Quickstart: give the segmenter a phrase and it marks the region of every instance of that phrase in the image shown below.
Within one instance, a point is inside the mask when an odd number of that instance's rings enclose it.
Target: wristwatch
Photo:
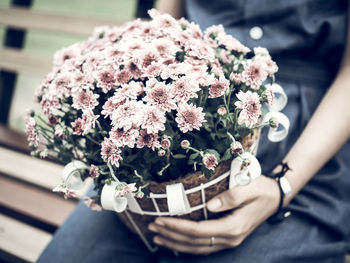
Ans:
[[[271,223],[277,223],[282,221],[287,217],[291,215],[290,211],[286,209],[283,209],[284,198],[292,193],[292,189],[290,184],[288,180],[285,176],[285,175],[290,169],[287,163],[281,163],[282,167],[282,168],[280,172],[268,175],[267,176],[275,180],[278,184],[280,192],[280,200],[279,205],[277,211],[267,220]]]

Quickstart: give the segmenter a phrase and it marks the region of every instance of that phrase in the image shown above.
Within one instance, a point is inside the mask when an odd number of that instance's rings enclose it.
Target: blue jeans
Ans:
[[[115,213],[110,211],[94,212],[88,208],[81,202],[73,213],[55,235],[53,239],[37,262],[41,263],[56,262],[75,263],[106,262],[110,263],[115,262],[121,263],[126,262],[193,262],[233,262],[237,263],[264,262],[272,263],[289,262],[304,262],[327,263],[344,262],[344,255],[347,248],[345,242],[331,235],[326,228],[322,229],[308,218],[304,218],[296,212],[281,223],[276,224],[264,223],[253,232],[239,247],[204,256],[196,256],[185,254],[176,255],[171,251],[162,248],[155,254],[149,253],[147,249],[138,236],[130,232],[123,224]]]

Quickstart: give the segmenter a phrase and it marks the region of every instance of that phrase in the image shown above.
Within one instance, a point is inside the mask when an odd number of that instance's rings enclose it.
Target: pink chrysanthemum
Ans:
[[[140,101],[131,100],[127,100],[125,103],[117,107],[113,112],[111,117],[112,121],[112,125],[116,128],[124,128],[125,130],[129,130],[132,126],[136,126],[137,127],[141,125],[143,118],[145,105]]]
[[[264,88],[266,88],[264,93],[265,93],[266,98],[267,102],[268,105],[271,106],[274,104],[275,96],[271,88],[271,85],[266,85],[266,87]]]
[[[251,51],[250,50],[250,49],[242,44],[237,39],[230,35],[224,33],[218,35],[217,39],[220,44],[226,46],[227,49],[230,50],[245,54]]]
[[[139,131],[140,130],[132,128],[126,131],[125,131],[122,129],[112,129],[109,134],[110,135],[110,139],[119,147],[123,147],[128,146],[129,148],[133,148],[135,146],[136,140],[139,135]]]
[[[50,94],[45,94],[42,99],[40,103],[44,114],[48,116],[49,115],[53,113],[53,112],[61,107],[61,105],[57,96],[54,96]]]
[[[255,124],[256,125],[261,114],[261,105],[260,103],[258,94],[254,92],[248,91],[245,93],[241,91],[236,95],[239,100],[240,101],[235,102],[235,106],[239,109],[241,109],[241,111],[238,118],[238,122],[240,125],[245,124],[248,128],[252,128]]]
[[[140,134],[137,140],[137,148],[142,148],[145,146],[149,147],[147,148],[152,148],[152,150],[155,150],[156,148],[160,148],[161,146],[158,140],[158,134],[148,134],[146,130],[142,130],[141,129]]]
[[[127,69],[123,70],[118,73],[117,72],[116,79],[116,84],[119,85],[126,84],[132,77],[131,73],[127,70],[125,70]]]
[[[203,158],[203,163],[206,168],[210,170],[213,170],[214,171],[216,166],[218,165],[218,161],[214,154],[205,154]]]
[[[58,76],[54,81],[52,84],[53,84],[56,92],[60,95],[66,95],[70,90],[70,84],[73,79],[73,75],[71,73],[67,73],[63,74],[62,73],[58,75]]]
[[[81,135],[83,131],[83,122],[81,118],[76,119],[74,122],[71,123],[71,124],[73,128],[74,129],[73,134],[77,135]]]
[[[142,72],[139,67],[137,62],[136,64],[135,60],[134,62],[132,59],[127,65],[127,69],[130,73],[132,77],[132,78],[136,79],[140,77],[141,77],[142,73]]]
[[[123,84],[121,89],[117,89],[115,92],[114,96],[112,98],[112,102],[115,104],[122,102],[127,99],[132,99],[136,100],[138,95],[142,92],[143,89],[140,82],[131,81],[131,82],[127,84]]]
[[[153,50],[147,50],[147,52],[143,53],[142,52],[141,64],[143,68],[146,68],[150,66],[155,62],[158,62],[160,58],[159,54],[157,53]]]
[[[102,107],[103,111],[102,109],[101,114],[105,116],[105,118],[107,117],[111,117],[111,116],[113,112],[117,107],[121,105],[121,104],[122,103],[118,104],[113,103],[113,97],[112,97],[108,99]]]
[[[110,139],[106,138],[105,138],[103,142],[101,144],[101,156],[104,161],[109,163],[117,167],[119,167],[119,161],[124,159],[121,156],[121,151]]]
[[[144,114],[144,116],[141,127],[146,130],[147,130],[148,133],[157,133],[160,131],[164,131],[165,129],[165,125],[164,125],[166,121],[165,112],[156,107],[152,106],[154,107],[148,107]]]
[[[146,95],[143,100],[165,111],[171,111],[172,109],[176,109],[176,105],[174,99],[173,100],[172,87],[169,85],[164,84],[166,83],[161,82],[157,82],[153,88],[149,89],[148,90],[146,85]]]
[[[246,85],[250,86],[253,90],[257,90],[267,78],[268,74],[266,70],[266,64],[259,60],[254,60],[247,64],[242,73],[242,78]]]
[[[153,40],[152,43],[154,47],[158,52],[161,57],[175,56],[175,54],[179,49],[179,48],[175,46],[174,42],[168,39],[164,38],[160,38]]]
[[[99,117],[99,115],[95,115],[91,109],[85,109],[87,110],[83,110],[82,119],[82,128],[83,130],[82,134],[84,135],[88,133],[89,133],[90,130],[95,128],[96,122],[96,121]]]
[[[89,90],[85,91],[84,90],[74,96],[73,97],[73,107],[79,110],[88,109],[92,109],[99,104],[97,100],[99,97],[99,95],[98,94],[94,94],[93,92]]]
[[[118,190],[118,186],[114,196],[116,198],[124,196],[127,194],[132,193],[137,191],[136,184],[137,183],[130,183],[132,184],[123,185],[123,187],[119,189]]]
[[[224,95],[229,89],[230,82],[223,76],[222,77],[221,75],[219,80],[216,80],[216,82],[210,86],[209,91],[209,98],[216,98]]]
[[[89,174],[92,178],[98,178],[100,174],[99,173],[98,167],[92,164],[90,169]]]
[[[238,74],[239,73],[234,73],[232,72],[229,77],[231,81],[232,81],[237,84],[240,84],[243,80],[242,75]]]
[[[115,81],[116,83],[116,71],[111,67],[103,67],[103,68],[99,70],[95,73],[95,77],[97,81],[97,87],[99,87],[103,89],[105,91],[107,91],[116,87]]]
[[[203,122],[206,122],[205,117],[204,119],[205,113],[203,113],[203,108],[194,106],[191,102],[191,104],[182,103],[178,108],[178,109],[176,117],[176,121],[180,130],[184,133],[191,131],[194,129],[200,130],[200,126],[201,127]]]
[[[159,76],[161,74],[163,65],[162,64],[154,63],[147,68],[144,76],[146,77],[146,76],[148,77],[155,78]]]
[[[73,58],[79,55],[80,47],[79,49],[79,44],[75,44],[66,48],[63,48],[55,53],[54,56],[54,66],[57,67],[61,66],[64,62]]]
[[[28,141],[33,144],[34,147],[37,147],[39,143],[39,138],[38,134],[37,134],[35,129],[36,123],[35,119],[32,117],[27,117],[26,120],[26,129],[25,129],[27,136]]]
[[[173,83],[173,92],[175,101],[180,102],[187,102],[189,99],[198,97],[197,92],[201,90],[198,84],[190,78],[185,77],[180,79]]]

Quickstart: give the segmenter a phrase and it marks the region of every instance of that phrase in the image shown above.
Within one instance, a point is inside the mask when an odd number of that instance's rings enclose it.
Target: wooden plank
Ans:
[[[28,155],[24,154],[1,147],[0,148],[0,172],[7,175],[12,176],[19,179],[48,189],[52,189],[61,183],[61,172],[64,166],[47,161],[32,157]]]
[[[5,177],[0,175],[0,205],[4,206],[15,211],[38,220],[57,227],[61,225],[74,209],[77,203],[71,200],[66,200],[54,193],[26,184]]]
[[[29,10],[24,8],[0,8],[0,24],[6,25],[11,27],[25,29],[35,29],[52,31],[82,35],[86,36],[91,34],[94,27],[104,25],[119,25],[126,21],[122,21],[115,19],[105,19],[88,17],[80,16],[76,16],[62,15],[53,13]]]
[[[17,49],[11,48],[0,48],[0,68],[10,71],[19,72],[26,72],[36,74],[44,75],[50,72],[52,65],[52,57],[47,57],[30,54],[26,53],[25,51],[21,51]]]
[[[22,131],[22,133],[9,128],[6,126],[2,124],[0,124],[0,145],[8,147],[12,149],[20,151],[24,153],[30,153],[30,149],[27,141],[26,136]]]
[[[46,232],[42,231],[13,219],[0,214],[0,249],[8,253],[16,256],[30,262],[35,262],[38,258],[41,253],[52,238],[52,235]]]
[[[52,162],[36,158],[29,155],[10,150],[4,147],[0,147],[0,173],[7,175],[32,184],[51,190],[62,183],[61,179],[61,175],[63,166]],[[84,187],[77,192],[77,196],[80,198],[84,197],[91,186],[93,181],[89,177],[85,182]]]

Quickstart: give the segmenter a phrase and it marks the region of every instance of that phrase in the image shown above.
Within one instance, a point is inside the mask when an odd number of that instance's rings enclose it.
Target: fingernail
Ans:
[[[165,224],[161,218],[156,218],[155,222],[157,225],[164,226]]]
[[[157,236],[156,235],[153,239],[154,243],[158,244],[159,245],[163,245],[163,243],[159,237]]]
[[[148,225],[148,229],[152,231],[153,232],[158,232],[158,231],[155,225],[151,223],[151,224]]]
[[[220,199],[219,198],[215,198],[217,199],[214,199],[209,202],[208,201],[207,208],[210,210],[218,210],[222,205],[222,203]]]

